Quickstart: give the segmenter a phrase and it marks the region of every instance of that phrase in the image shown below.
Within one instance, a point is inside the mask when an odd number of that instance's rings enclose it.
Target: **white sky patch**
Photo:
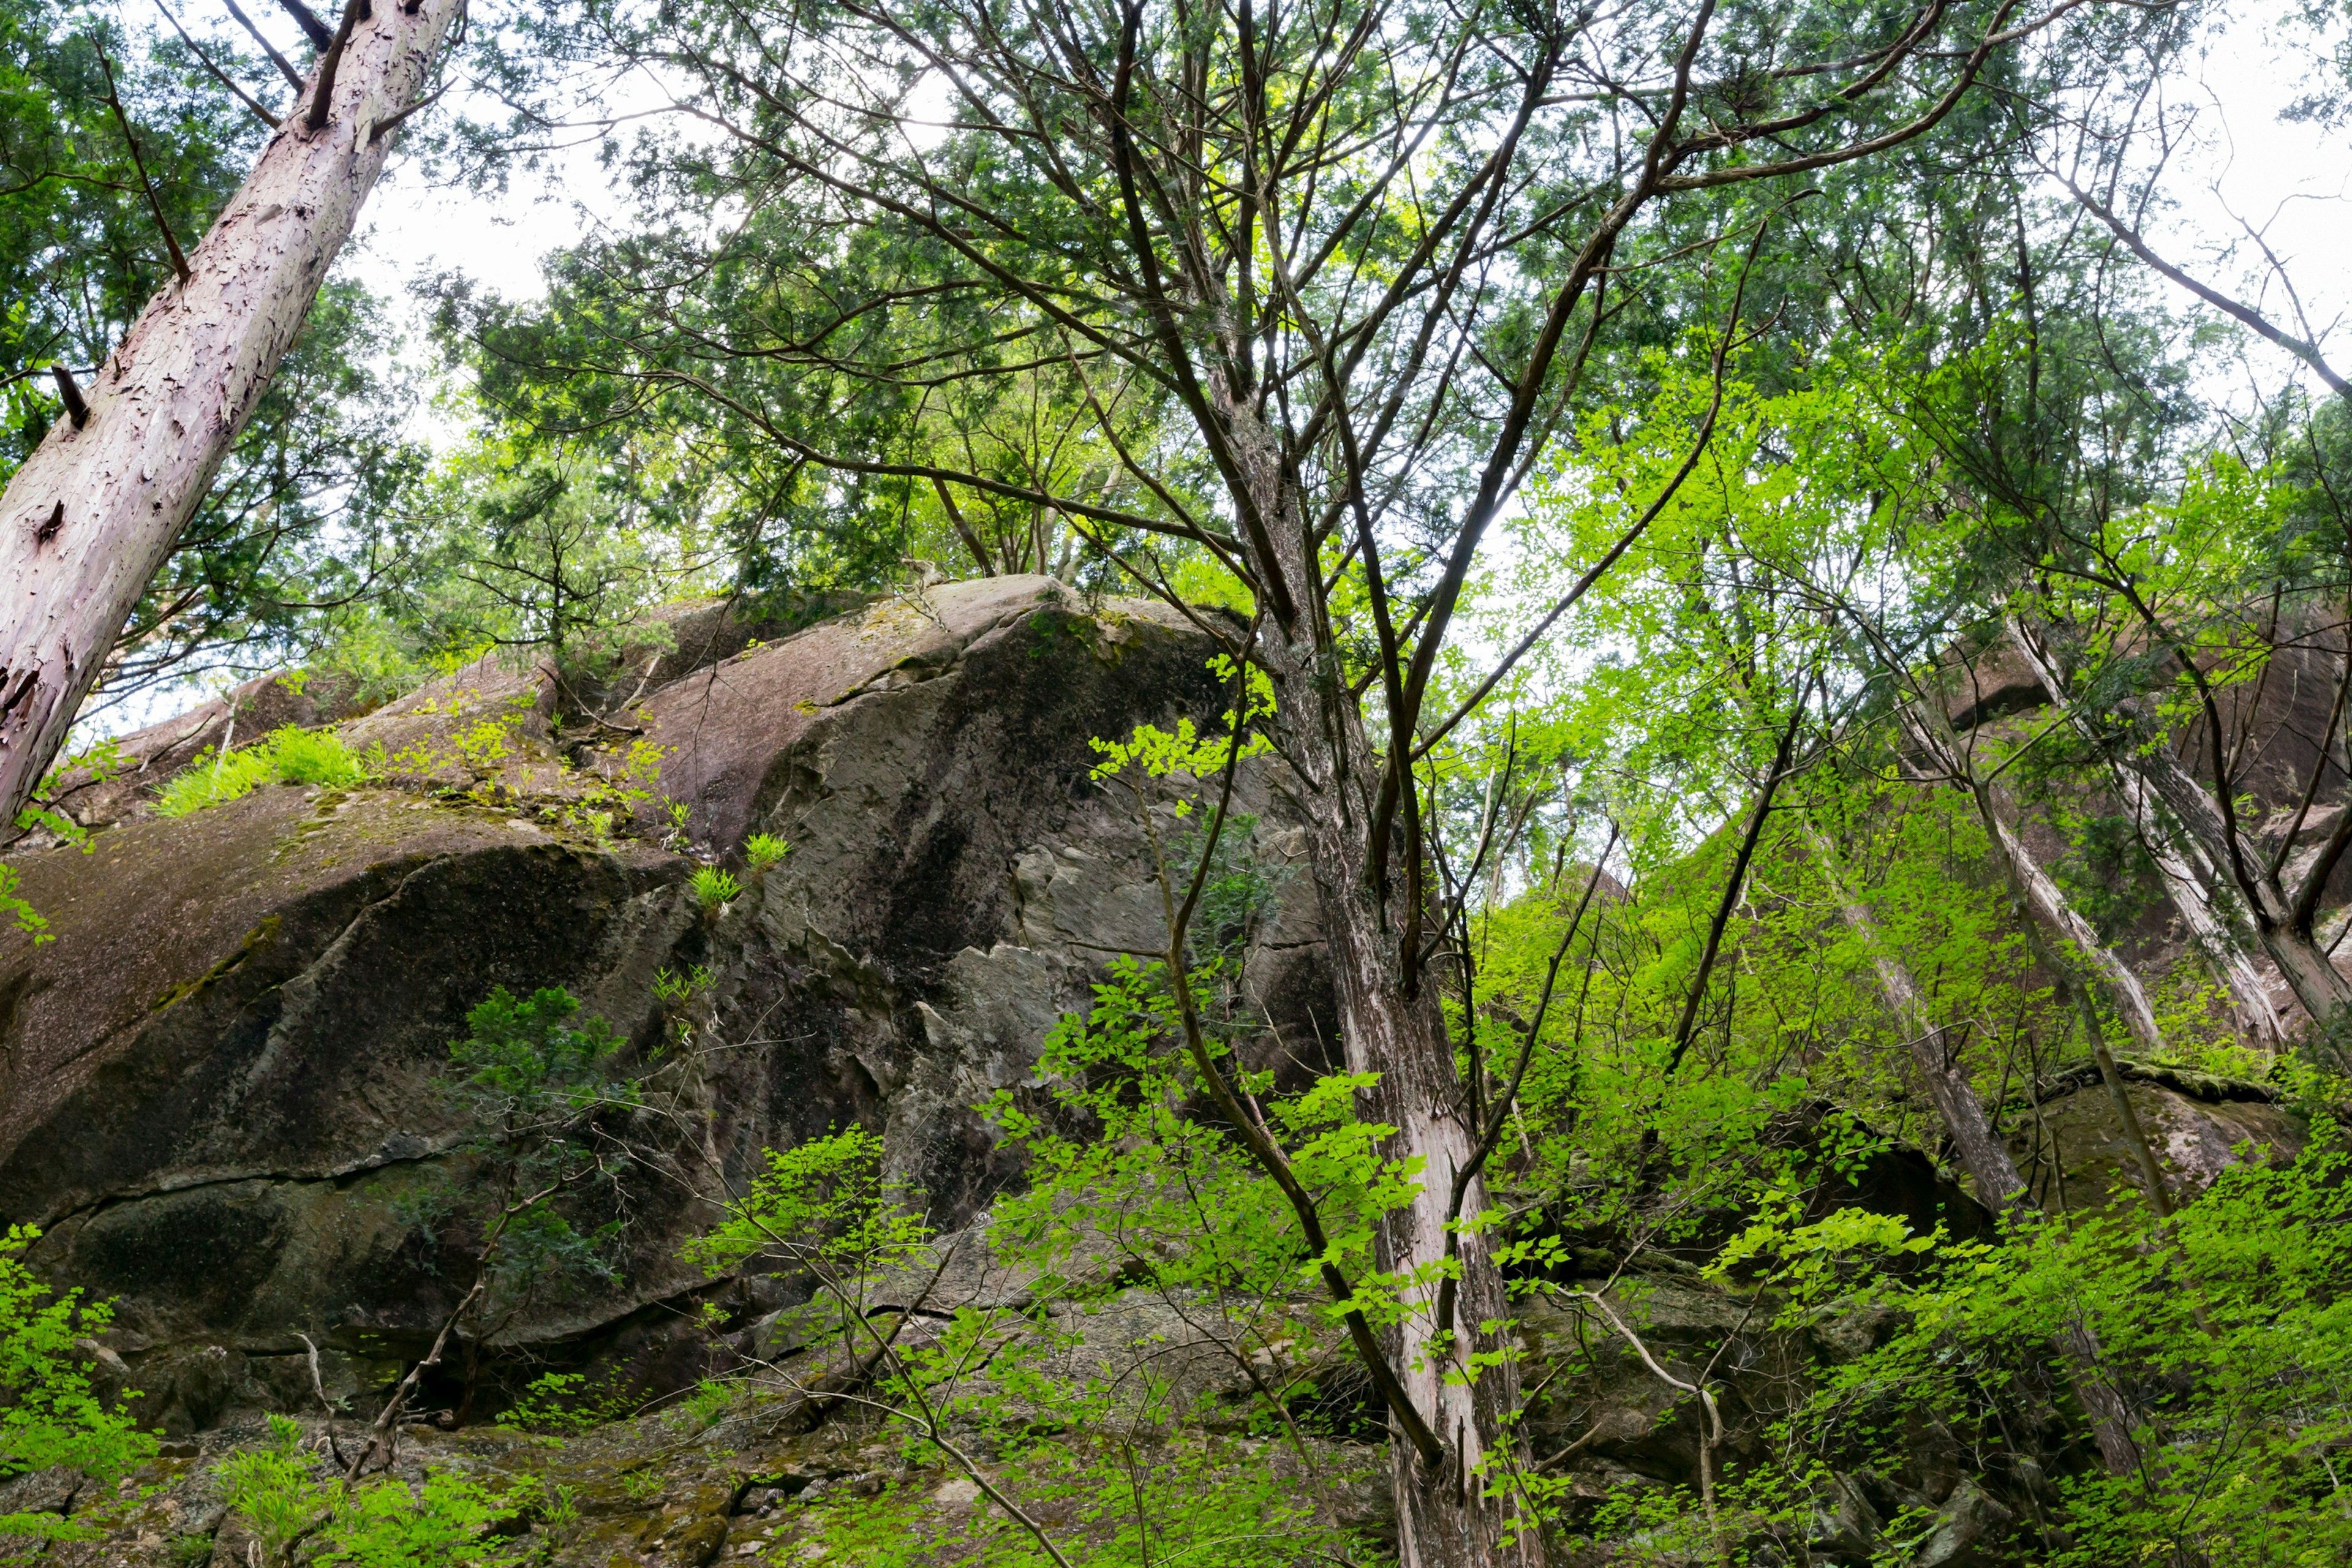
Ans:
[[[2225,23],[2171,87],[2175,101],[2197,108],[2200,136],[2172,161],[2162,184],[2175,205],[2154,220],[2147,238],[2158,254],[2212,286],[2236,293],[2298,336],[2297,303],[2272,273],[2248,231],[2260,236],[2280,263],[2318,342],[2341,372],[2352,372],[2352,133],[2281,119],[2283,109],[2308,90],[2325,87],[2331,64],[2303,43],[2291,46],[2272,36],[2266,16],[2242,14]],[[2316,388],[2316,379],[2290,354],[2254,342],[2247,350],[2252,365],[2272,384],[2289,375]],[[2222,362],[2208,369],[2207,395],[2226,402],[2243,368]],[[2172,303],[2189,304],[2187,294],[2166,283]]]

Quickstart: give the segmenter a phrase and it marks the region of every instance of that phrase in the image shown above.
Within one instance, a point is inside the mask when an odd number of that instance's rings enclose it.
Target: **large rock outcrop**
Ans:
[[[130,810],[85,853],[59,847],[18,855],[26,895],[51,920],[55,941],[0,949],[0,1214],[46,1229],[36,1260],[58,1278],[119,1300],[121,1349],[173,1426],[201,1426],[230,1407],[308,1398],[307,1336],[323,1345],[329,1391],[362,1406],[402,1357],[415,1355],[463,1286],[464,1245],[417,1225],[410,1200],[461,1132],[431,1087],[469,1009],[492,988],[566,987],[650,1056],[684,1026],[709,1047],[673,1099],[694,1112],[684,1159],[714,1192],[760,1154],[855,1119],[884,1128],[895,1172],[923,1186],[940,1220],[960,1223],[1008,1176],[973,1103],[1024,1079],[1057,1014],[1083,1004],[1108,953],[1159,942],[1157,905],[1131,805],[1091,781],[1089,739],[1223,708],[1208,638],[1171,611],[1136,602],[1086,607],[1048,578],[950,584],[855,613],[709,663],[661,654],[612,710],[583,721],[540,670],[481,663],[341,728],[380,780],[348,791],[278,786],[178,819]],[[516,1346],[654,1345],[704,1283],[677,1250],[710,1211],[677,1182],[634,1190],[624,1277],[606,1289],[538,1304],[504,1331]],[[1263,944],[1300,1041],[1331,1038],[1308,911],[1291,910]],[[686,886],[699,861],[733,865],[743,894],[709,910]],[[1264,855],[1283,853],[1280,809],[1255,777],[1245,783]],[[793,853],[757,875],[738,856],[753,831],[789,840]],[[687,1024],[655,996],[662,971],[696,979]]]

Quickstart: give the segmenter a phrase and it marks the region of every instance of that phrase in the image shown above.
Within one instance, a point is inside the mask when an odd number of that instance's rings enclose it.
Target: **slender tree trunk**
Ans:
[[[462,0],[352,0],[347,39],[322,56],[320,74],[330,78],[324,123],[313,129],[309,93],[284,120],[242,187],[191,256],[186,279],[167,284],[99,371],[80,422],[60,421],[8,483],[0,510],[0,822],[12,821],[49,764],[128,616],[203,498],[292,341],[385,160],[391,124],[414,106]]]
[[[2239,1036],[2274,1055],[2285,1048],[2287,1026],[2272,999],[2273,968],[2266,973],[2263,960],[2246,948],[2233,905],[2220,903],[2211,889],[2221,886],[2218,873],[2170,820],[2143,779],[2130,770],[2111,768],[2119,794],[2150,854],[2176,909],[2221,984],[2226,1004]]]
[[[2126,764],[2142,775],[2170,815],[2200,844],[2217,868],[2233,863],[2244,867],[2247,887],[2240,890],[2250,906],[2255,935],[2304,1008],[2315,1020],[2323,1020],[2352,999],[2352,982],[2336,970],[2313,931],[2295,919],[2292,903],[2261,850],[2242,832],[2231,833],[2201,784],[2189,775],[2168,748],[2159,748]]]
[[[2261,971],[2240,932],[2250,924],[2263,948],[2312,1017],[2322,1017],[2341,1000],[2352,1000],[2352,983],[2345,982],[2306,931],[2298,938],[2289,921],[2266,919],[2261,908],[2241,911],[2243,900],[2216,858],[2227,855],[2225,828],[2202,786],[2188,775],[2167,747],[2129,763],[2110,763],[2118,793],[2149,846],[2169,895],[2216,972],[2241,1032],[2273,1053],[2284,1047],[2285,1032]],[[2057,708],[2095,748],[2103,740],[2072,701],[2062,672],[2038,636],[2018,616],[2009,618],[2011,637]],[[2282,915],[2288,909],[2263,857],[2242,846],[2250,868],[2261,867]]]
[[[2079,1010],[2087,1043],[2138,1167],[2151,1204],[2160,1217],[2169,1218],[2173,1208],[2164,1173],[2108,1046],[2093,999],[2093,984],[2077,953],[2099,964],[2109,979],[2109,995],[2129,1030],[2147,1052],[2160,1053],[2165,1043],[2136,978],[2112,950],[2101,944],[2048,874],[2020,845],[1992,809],[1986,793],[1979,790],[1979,804],[1988,824],[1999,868],[2011,887],[2038,959],[2057,977]]]
[[[1301,621],[1276,629],[1262,647],[1278,701],[1276,721],[1283,753],[1295,772],[1349,1071],[1380,1075],[1357,1100],[1360,1116],[1398,1129],[1385,1153],[1421,1163],[1416,1198],[1383,1218],[1377,1235],[1377,1267],[1399,1273],[1458,1268],[1454,1325],[1450,1341],[1436,1334],[1434,1282],[1412,1293],[1413,1313],[1381,1336],[1392,1366],[1444,1453],[1433,1464],[1392,1434],[1392,1477],[1403,1568],[1475,1568],[1542,1563],[1539,1534],[1511,1497],[1489,1500],[1481,1493],[1501,1479],[1482,1476],[1509,1444],[1506,1421],[1519,1404],[1519,1374],[1509,1362],[1465,1375],[1474,1352],[1495,1350],[1502,1337],[1485,1329],[1512,1316],[1499,1271],[1482,1236],[1463,1235],[1452,1264],[1446,1211],[1455,1178],[1475,1153],[1449,1034],[1434,986],[1407,994],[1401,967],[1403,894],[1383,902],[1369,880],[1366,848],[1381,773],[1355,701],[1336,669],[1330,627],[1321,623],[1315,561],[1306,548],[1299,485],[1285,468],[1273,438],[1237,399],[1223,406],[1278,559],[1252,564],[1286,584]],[[1472,1181],[1461,1212],[1475,1218],[1486,1205],[1483,1180]],[[1411,885],[1402,868],[1391,882]]]
[[[2010,828],[1996,797],[1995,785],[1981,773],[1932,693],[1901,708],[1906,727],[1932,761],[1969,795],[1987,836],[1990,849],[2038,963],[2052,974],[2064,998],[2074,1005],[2155,1210],[2168,1219],[2173,1211],[2164,1174],[2105,1039],[2095,994],[2101,987],[2144,1050],[2161,1055],[2165,1043],[2137,976],[2096,934]]]
[[[1844,884],[1834,843],[1808,817],[1806,824],[1809,846],[1846,922],[1868,946],[1882,991],[1908,1040],[1908,1051],[1963,1167],[1974,1183],[1980,1199],[1998,1211],[2035,1209],[2025,1183],[1996,1132],[1965,1073],[1946,1058],[1942,1029],[1930,1026],[1924,997],[1913,975],[1886,942],[1870,909]],[[2077,1319],[2065,1327],[2056,1342],[2070,1381],[2089,1418],[2105,1465],[2112,1475],[2132,1474],[2142,1461],[2129,1409],[2104,1373],[2097,1337]]]

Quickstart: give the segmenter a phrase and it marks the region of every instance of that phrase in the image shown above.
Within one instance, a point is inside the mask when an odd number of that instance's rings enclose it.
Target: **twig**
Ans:
[[[298,1331],[296,1336],[302,1340],[307,1349],[307,1362],[312,1390],[323,1412],[324,1425],[323,1436],[331,1457],[340,1468],[342,1464],[335,1431],[337,1411],[324,1389],[319,1348],[308,1334]]]
[[[305,85],[303,78],[259,29],[235,0],[224,0],[227,11],[249,34],[269,60],[277,67],[290,87],[299,94]]]
[[[1670,1386],[1695,1395],[1701,1405],[1706,1421],[1701,1435],[1701,1489],[1711,1541],[1720,1542],[1713,1466],[1714,1450],[1722,1442],[1723,1426],[1716,1401],[1705,1385],[1703,1373],[1699,1382],[1686,1382],[1667,1372],[1631,1327],[1623,1321],[1599,1293],[1579,1289],[1565,1293],[1590,1301],[1633,1350],[1651,1373]]]
[[[488,1278],[487,1268],[445,1321],[426,1357],[414,1366],[388,1399],[369,1431],[369,1440],[357,1459],[347,1468],[341,1489],[347,1495],[380,1449],[387,1451],[387,1463],[395,1446],[394,1426],[426,1370],[439,1364],[449,1338],[458,1321],[483,1292]]]
[[[376,122],[370,132],[369,140],[372,143],[383,138],[413,116],[436,103],[446,94],[447,88],[446,84],[443,88],[393,115]]]
[[[70,371],[61,363],[52,364],[51,374],[73,428],[79,429],[86,426],[90,411]]]
[[[279,0],[279,4],[295,20],[304,32],[315,50],[323,52],[331,47],[334,36],[320,17],[301,0]]]
[[[317,71],[305,123],[311,132],[322,131],[331,121],[331,101],[340,63],[357,23],[370,14],[369,0],[348,0],[339,26],[328,42]],[[299,0],[284,0],[289,6],[299,5]]]
[[[159,8],[201,65],[269,128],[276,129],[280,122],[278,118],[271,113],[256,99],[211,60],[162,0],[155,0]]]
[[[101,41],[92,37],[107,86],[107,100],[124,135],[128,150],[152,216],[166,247],[176,277],[184,286],[192,276],[185,257],[164,216],[152,183],[146,173],[136,138],[121,100],[108,55]]]
[[[1791,774],[1791,752],[1801,723],[1807,713],[1805,687],[1801,686],[1795,694],[1789,723],[1780,737],[1769,772],[1762,784],[1736,855],[1724,894],[1713,917],[1702,953],[1678,1024],[1664,1073],[1670,1078],[1676,1072],[1694,1038],[1697,1016],[1727,922],[1737,905],[1778,787]]]

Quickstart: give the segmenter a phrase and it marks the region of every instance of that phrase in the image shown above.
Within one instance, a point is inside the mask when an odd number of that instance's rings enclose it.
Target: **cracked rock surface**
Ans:
[[[20,845],[13,859],[55,940],[0,939],[0,1215],[46,1229],[34,1260],[58,1282],[119,1301],[114,1350],[170,1430],[196,1431],[256,1408],[316,1409],[303,1335],[320,1343],[323,1387],[341,1409],[363,1414],[448,1310],[464,1268],[402,1205],[461,1134],[429,1089],[466,1016],[493,988],[565,987],[648,1054],[667,1026],[653,993],[657,971],[708,973],[699,1028],[726,1046],[690,1084],[698,1154],[736,1178],[761,1154],[856,1119],[884,1130],[892,1171],[922,1185],[941,1225],[961,1225],[1013,1175],[972,1102],[1031,1080],[1041,1038],[1060,1013],[1084,1005],[1113,952],[1158,941],[1157,899],[1131,805],[1090,780],[1091,740],[1186,715],[1211,723],[1226,705],[1208,637],[1167,608],[1126,600],[1088,606],[1050,578],[1014,577],[935,587],[762,643],[707,611],[582,723],[544,670],[476,665],[339,728],[355,751],[379,742],[404,764],[347,792],[277,785],[177,819],[119,799],[89,851]],[[650,1184],[632,1195],[635,1219],[620,1279],[593,1300],[539,1304],[501,1331],[512,1348],[602,1355],[691,1383],[707,1351],[677,1327],[704,1300],[742,1322],[780,1304],[767,1281],[707,1283],[677,1253],[710,1215],[692,1196]],[[1292,896],[1261,952],[1284,1047],[1310,1054],[1334,1037],[1308,897]],[[577,807],[631,747],[659,746],[659,794],[600,833]],[[1241,787],[1262,855],[1279,861],[1289,840],[1278,795],[1254,774]],[[735,868],[743,893],[706,911],[685,885],[698,861]],[[784,837],[793,853],[757,875],[740,858],[750,833]]]

